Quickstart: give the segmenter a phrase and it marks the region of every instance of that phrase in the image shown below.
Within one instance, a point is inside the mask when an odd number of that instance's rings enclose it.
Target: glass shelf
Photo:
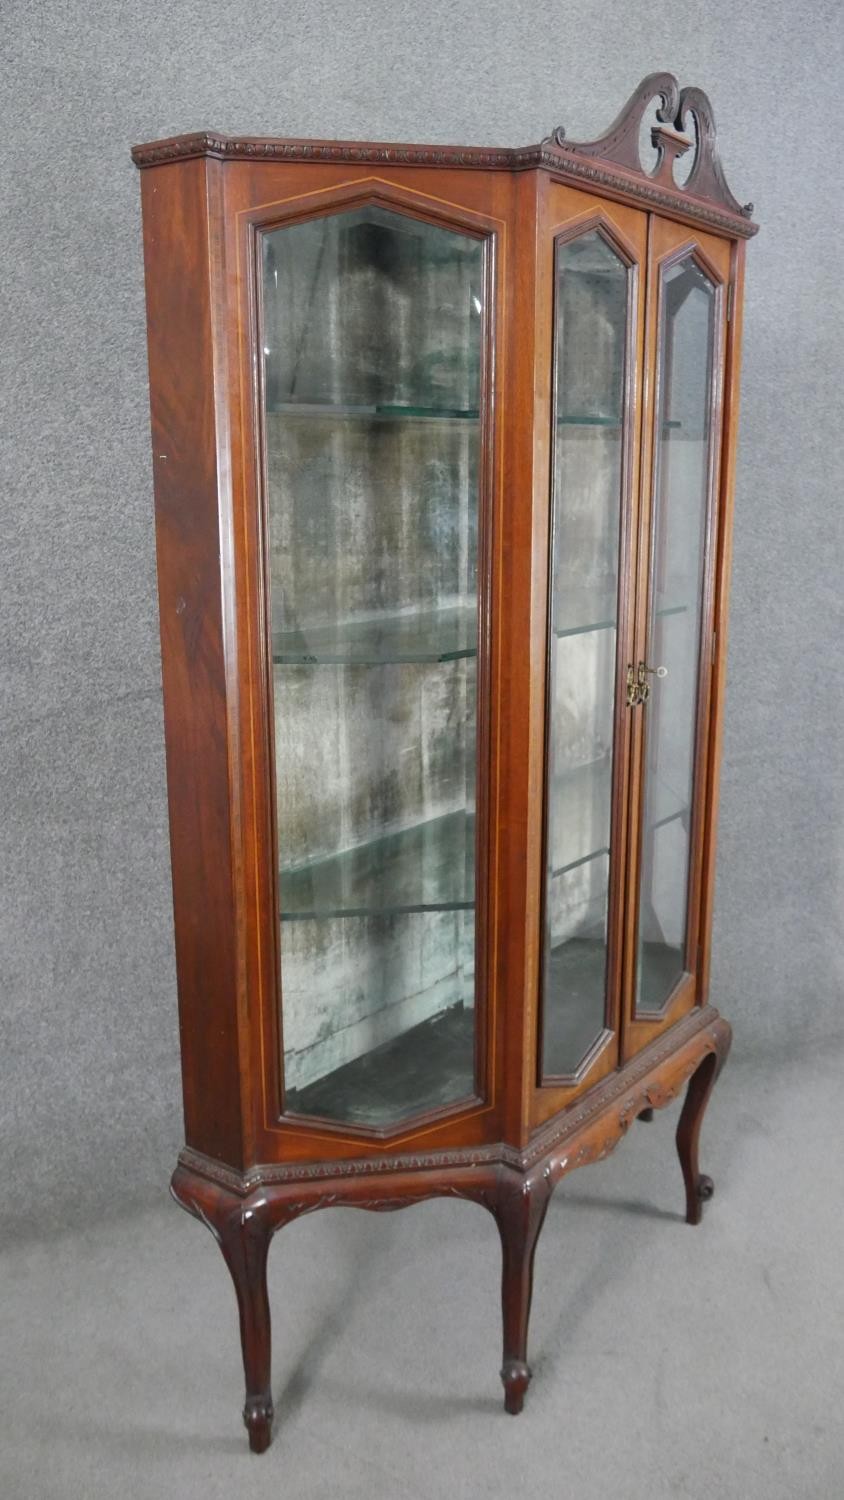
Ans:
[[[676,437],[682,438],[685,443],[708,443],[708,434],[706,430],[678,420],[670,420],[662,423],[661,436],[663,441]]]
[[[474,1094],[474,1023],[472,1011],[457,1004],[304,1087],[285,1091],[285,1111],[378,1127]]]
[[[590,833],[593,828],[609,829],[612,788],[612,764],[609,755],[598,760],[562,773],[554,778],[550,787],[550,805],[551,843],[549,870],[551,878],[556,878],[598,857],[610,854],[608,844],[602,841],[594,847]],[[668,823],[688,815],[688,800],[678,795],[662,780],[652,776],[653,790],[648,831],[655,831]],[[554,856],[561,848],[565,851],[559,863]]]
[[[314,665],[318,664],[363,665],[445,662],[477,657],[477,617],[471,608],[436,609],[410,614],[386,614],[372,620],[343,622],[272,634],[272,658],[275,665]],[[616,596],[578,589],[564,591],[562,602],[556,611],[554,633],[557,639],[616,628]],[[667,602],[658,603],[654,616],[660,619],[688,612],[688,604]]]
[[[405,614],[383,615],[371,620],[342,622],[300,630],[275,632],[272,638],[272,658],[275,665],[304,665],[321,664],[366,665],[449,662],[477,656],[477,615],[473,608],[458,607]]]
[[[475,820],[473,814],[459,810],[395,832],[325,859],[280,872],[281,921],[294,921],[422,912],[470,910],[474,907]]]
[[[607,416],[598,414],[578,413],[566,413],[557,415],[557,426],[586,427],[597,427],[619,431],[622,426],[622,419],[617,416]]]
[[[558,639],[590,632],[616,628],[617,595],[613,594],[599,594],[587,589],[565,589],[561,591],[560,602],[555,612],[554,634]],[[660,618],[687,612],[688,605],[664,600],[659,595],[655,615]]]
[[[480,413],[476,408],[455,408],[418,404],[385,403],[365,404],[322,402],[291,401],[273,404],[267,408],[269,415],[293,415],[326,418],[354,418],[366,420],[394,420],[409,419],[432,421],[443,421],[478,422]]]

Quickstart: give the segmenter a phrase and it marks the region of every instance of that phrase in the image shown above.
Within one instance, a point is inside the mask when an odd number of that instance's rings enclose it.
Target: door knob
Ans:
[[[650,667],[641,660],[638,665],[637,679],[638,695],[638,702],[643,703],[647,702],[650,696],[651,686],[647,679],[650,674],[662,679],[668,676],[668,669],[664,666]]]

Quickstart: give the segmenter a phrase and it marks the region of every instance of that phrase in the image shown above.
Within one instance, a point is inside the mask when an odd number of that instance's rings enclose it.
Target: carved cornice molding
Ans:
[[[516,171],[542,168],[576,184],[585,182],[608,193],[639,201],[657,210],[691,219],[740,238],[754,235],[758,228],[749,221],[752,205],[739,205],[727,186],[716,145],[714,117],[708,97],[698,88],[680,89],[674,75],[656,72],[644,80],[605,135],[591,142],[569,142],[561,126],[538,145],[519,148],[489,148],[292,140],[227,136],[212,132],[200,132],[133,147],[132,158],[141,169],[205,156],[224,161],[287,162]],[[660,125],[652,133],[659,157],[653,173],[645,172],[639,156],[639,130],[647,108],[658,96]],[[681,187],[673,179],[673,160],[693,147],[697,155],[687,182]]]
[[[538,1132],[522,1152],[504,1143],[424,1153],[382,1155],[331,1161],[263,1164],[241,1173],[186,1146],[179,1155],[179,1165],[242,1198],[266,1187],[405,1173],[438,1172],[452,1168],[508,1168],[524,1175],[553,1155],[560,1170],[566,1171],[609,1152],[643,1106],[661,1107],[673,1097],[707,1051],[722,1052],[728,1043],[729,1029],[713,1007],[693,1011],[646,1048],[631,1063],[589,1092],[575,1107],[554,1118]],[[669,1087],[650,1076],[696,1037],[699,1044],[686,1070],[680,1072]],[[563,1161],[567,1140],[575,1146],[579,1135],[603,1116],[607,1121],[606,1139],[584,1145]],[[404,1201],[414,1201],[450,1190],[440,1188],[405,1197]]]
[[[597,165],[587,158],[581,158],[550,144],[540,149],[539,164],[577,187],[579,179],[594,187],[616,193],[624,191],[628,196],[657,211],[695,221],[738,238],[750,238],[758,232],[758,226],[742,215],[721,210],[690,195],[684,189],[660,187],[643,172],[634,177],[610,166]]]
[[[407,145],[402,144],[337,142],[237,137],[205,132],[199,132],[132,148],[131,155],[136,165],[144,167],[202,156],[210,156],[225,160],[246,160],[324,163],[340,163],[471,168],[492,170],[534,165],[539,148],[489,148]]]

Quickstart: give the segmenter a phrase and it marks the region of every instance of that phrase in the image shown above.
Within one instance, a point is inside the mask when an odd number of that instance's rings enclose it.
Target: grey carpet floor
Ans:
[[[699,1230],[685,1227],[673,1140],[676,1106],[634,1129],[609,1162],[577,1172],[558,1189],[540,1241],[532,1322],[533,1384],[522,1417],[502,1413],[499,1383],[498,1242],[493,1222],[482,1209],[445,1200],[387,1217],[338,1211],[306,1218],[278,1235],[271,1255],[277,1436],[266,1456],[250,1456],[239,1417],[242,1390],[234,1297],[218,1250],[206,1230],[170,1203],[16,1245],[0,1258],[0,1494],[4,1500],[200,1500],[237,1496],[384,1500],[534,1496],[652,1500],[675,1496],[711,1500],[839,1500],[844,1494],[844,1158],[839,1145],[844,1054],[831,1050],[781,1067],[727,1066],[704,1130],[704,1165],[716,1178],[716,1195]]]

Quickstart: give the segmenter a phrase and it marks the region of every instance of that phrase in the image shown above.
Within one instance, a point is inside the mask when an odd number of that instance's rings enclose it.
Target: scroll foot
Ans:
[[[273,1408],[271,1400],[260,1398],[248,1398],[243,1409],[243,1420],[248,1432],[250,1451],[259,1454],[264,1453],[270,1446],[272,1435]]]
[[[505,1396],[505,1409],[509,1414],[516,1415],[522,1411],[525,1397],[531,1378],[531,1372],[529,1367],[525,1362],[517,1360],[508,1360],[504,1364],[501,1371],[501,1378],[504,1386]]]

